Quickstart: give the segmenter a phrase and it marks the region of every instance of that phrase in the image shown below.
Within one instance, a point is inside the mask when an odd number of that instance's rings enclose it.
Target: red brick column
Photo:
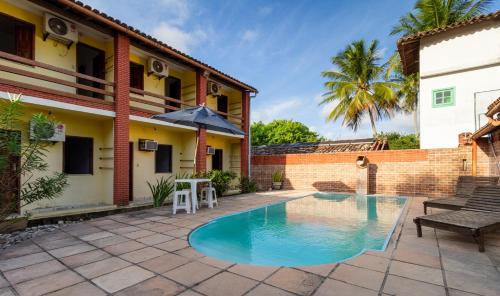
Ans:
[[[249,133],[250,101],[249,92],[243,90],[242,95],[242,111],[243,121],[242,127],[245,134],[245,138],[241,139],[240,148],[241,149],[240,154],[240,158],[241,176],[249,176]]]
[[[129,201],[129,114],[130,112],[129,103],[129,40],[125,35],[116,34],[114,41],[114,63],[115,97],[114,99],[116,116],[114,122],[114,162],[113,203],[116,205],[127,205]]]
[[[207,144],[206,140],[207,134],[206,129],[200,128],[198,132],[197,131],[198,142],[196,156],[196,172],[205,172],[207,168],[206,167],[206,158]],[[196,75],[196,104],[201,105],[206,103],[207,91],[207,77],[203,76],[203,71],[199,70]]]

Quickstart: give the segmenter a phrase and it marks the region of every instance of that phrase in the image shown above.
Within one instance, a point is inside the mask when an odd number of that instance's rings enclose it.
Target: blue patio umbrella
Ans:
[[[201,106],[192,107],[176,111],[152,116],[152,118],[172,123],[202,128],[237,135],[246,135],[243,131],[221,116],[202,104]],[[196,157],[199,138],[197,134],[194,162],[194,167],[196,167]]]
[[[151,117],[155,119],[178,124],[192,126],[237,135],[246,135],[243,131],[221,116],[205,106],[196,106],[168,113],[160,114]]]

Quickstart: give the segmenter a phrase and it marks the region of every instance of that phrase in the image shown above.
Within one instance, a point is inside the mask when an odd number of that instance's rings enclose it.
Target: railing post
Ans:
[[[242,127],[245,134],[244,138],[241,139],[240,148],[240,160],[241,176],[250,176],[249,169],[249,157],[250,157],[249,153],[250,143],[249,144],[250,138],[249,128],[250,104],[250,95],[248,91],[242,91]]]
[[[114,131],[114,156],[113,203],[120,206],[128,204],[129,200],[129,121],[129,115],[130,111],[129,98],[130,75],[129,70],[129,48],[130,46],[128,37],[117,33],[114,39],[114,67],[115,95],[114,100],[115,108]]]
[[[196,172],[205,172],[207,168],[206,165],[206,152],[207,148],[206,141],[207,133],[205,128],[199,128],[197,135],[196,163]],[[207,90],[207,81],[208,81],[206,73],[204,71],[198,70],[196,74],[196,105],[206,104]]]

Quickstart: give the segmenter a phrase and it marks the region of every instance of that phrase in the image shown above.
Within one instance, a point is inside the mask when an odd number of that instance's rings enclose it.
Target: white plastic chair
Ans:
[[[173,204],[172,209],[173,207],[173,214],[176,214],[177,210],[185,210],[187,214],[191,212],[191,190],[187,189],[185,190],[177,191],[174,193]]]
[[[218,206],[218,204],[216,192],[215,188],[206,187],[201,189],[201,204],[205,204],[209,206],[214,204]],[[211,189],[211,194],[209,194],[209,192]]]

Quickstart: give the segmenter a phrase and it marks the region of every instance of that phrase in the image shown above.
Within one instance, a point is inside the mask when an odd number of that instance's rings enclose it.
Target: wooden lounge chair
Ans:
[[[418,237],[422,237],[422,226],[424,226],[446,230],[472,235],[478,244],[480,252],[484,252],[484,235],[489,232],[500,230],[500,186],[486,186],[484,187],[477,187],[471,197],[467,201],[463,209],[461,210],[441,213],[418,217],[414,219],[417,229],[417,233]]]
[[[481,186],[496,186],[500,177],[466,176],[459,176],[456,187],[456,192],[454,197],[448,198],[443,198],[433,199],[427,200],[423,202],[424,208],[424,214],[427,214],[427,207],[436,208],[452,210],[459,210],[464,207],[467,200],[471,195],[476,187]]]

